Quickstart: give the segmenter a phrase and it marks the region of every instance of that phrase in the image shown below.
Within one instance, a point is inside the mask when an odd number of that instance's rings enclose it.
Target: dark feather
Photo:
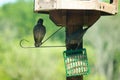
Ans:
[[[33,30],[34,39],[35,43],[35,47],[39,47],[42,43],[42,41],[46,33],[46,28],[44,26],[42,21],[38,20],[38,22],[35,26]]]

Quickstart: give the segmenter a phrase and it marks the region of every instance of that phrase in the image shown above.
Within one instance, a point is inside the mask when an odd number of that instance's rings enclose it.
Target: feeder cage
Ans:
[[[74,76],[85,75],[89,73],[88,61],[87,56],[86,49],[82,49],[78,50],[68,50],[63,52],[65,66],[66,72],[66,76]]]

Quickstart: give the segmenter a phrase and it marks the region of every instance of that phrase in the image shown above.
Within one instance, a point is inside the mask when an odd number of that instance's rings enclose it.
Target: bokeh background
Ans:
[[[39,18],[43,18],[44,20],[44,25],[45,25],[47,29],[47,33],[44,39],[46,38],[56,30],[59,28],[49,19],[49,15],[43,14],[38,14],[33,12],[34,6],[34,1],[32,0],[14,0],[8,3],[7,0],[0,0],[0,80],[65,80],[66,77],[65,72],[63,56],[63,51],[65,51],[65,48],[21,48],[19,44],[19,43],[21,39],[25,39],[29,41],[28,43],[26,42],[23,43],[24,46],[34,46],[33,35],[33,28]],[[117,15],[113,16],[102,16],[87,32],[84,37],[84,48],[86,48],[90,67],[90,74],[84,76],[84,80],[120,80],[120,36],[119,38],[120,32],[120,12]],[[45,45],[50,45],[48,46],[55,45],[64,45],[65,43],[65,29],[62,29],[44,44]],[[5,4],[2,3],[6,2]],[[119,10],[120,11],[120,7]]]

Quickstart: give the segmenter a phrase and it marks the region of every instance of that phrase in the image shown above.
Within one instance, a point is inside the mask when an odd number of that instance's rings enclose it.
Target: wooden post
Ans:
[[[50,11],[50,18],[52,21],[58,25],[60,25],[65,26],[66,30],[66,49],[68,50],[72,50],[70,49],[75,50],[76,48],[78,49],[82,49],[83,47],[83,41],[81,35],[83,35],[83,26],[87,26],[89,27],[93,25],[99,18],[100,16],[100,12],[96,11],[92,12],[94,11],[90,11],[82,10],[84,11],[69,10],[52,10],[54,11]],[[66,77],[66,80],[83,80],[83,75],[79,76]]]
[[[78,29],[83,29],[82,26],[75,25],[73,26],[69,25],[67,26],[66,27],[66,49],[68,50],[72,49],[73,50],[77,48],[75,47],[82,48],[83,48],[83,42],[81,42],[81,43],[78,47],[78,45],[74,39],[73,41],[75,42],[69,43],[67,41],[67,36],[69,36],[76,31],[78,31]],[[83,76],[74,76],[72,77],[66,77],[66,80],[83,80]],[[77,35],[76,37],[78,37]],[[72,41],[72,40],[71,39],[71,41]]]

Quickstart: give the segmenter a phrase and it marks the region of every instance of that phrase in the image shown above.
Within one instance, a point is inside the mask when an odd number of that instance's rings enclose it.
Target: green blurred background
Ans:
[[[65,48],[36,48],[38,49],[32,48],[22,48],[18,45],[21,39],[25,39],[29,40],[29,43],[24,42],[24,46],[34,46],[34,44],[32,30],[34,26],[39,18],[43,18],[45,22],[44,23],[47,29],[47,33],[44,39],[46,38],[56,30],[59,28],[49,19],[49,15],[43,14],[37,14],[33,12],[34,5],[33,0],[16,0],[16,2],[12,3],[8,3],[1,6],[0,7],[0,80],[65,80],[66,75],[65,74],[63,55],[63,50],[64,52]],[[104,16],[99,19],[87,32],[84,37],[84,46],[87,50],[88,57],[90,68],[90,74],[84,76],[84,80],[120,80],[120,50],[120,36],[119,38],[120,32],[120,13],[116,14],[118,15],[112,16]],[[65,41],[65,29],[63,29],[55,35],[44,44],[45,45],[64,45]]]

